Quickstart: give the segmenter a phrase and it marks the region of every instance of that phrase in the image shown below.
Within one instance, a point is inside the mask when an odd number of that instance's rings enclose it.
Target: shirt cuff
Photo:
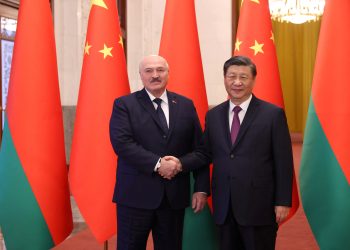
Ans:
[[[200,193],[204,194],[208,196],[209,195],[205,192],[197,192]]]
[[[157,172],[160,167],[161,163],[161,158],[159,158],[159,161],[158,159],[157,163],[154,168],[154,172]]]

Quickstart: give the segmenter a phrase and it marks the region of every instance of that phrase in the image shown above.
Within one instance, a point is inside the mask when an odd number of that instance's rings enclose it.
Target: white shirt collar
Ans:
[[[252,98],[252,93],[249,98],[245,101],[243,102],[239,105],[237,105],[233,104],[231,100],[229,102],[229,111],[232,112],[233,108],[236,106],[240,106],[244,112],[246,112],[248,108]]]
[[[168,99],[167,92],[166,89],[160,97],[159,97],[164,103],[168,104]],[[157,98],[153,95],[145,88],[145,89],[151,100],[153,103],[154,98],[155,99]]]

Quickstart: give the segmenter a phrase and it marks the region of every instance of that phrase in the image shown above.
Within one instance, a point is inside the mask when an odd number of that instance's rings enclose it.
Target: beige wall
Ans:
[[[86,29],[89,11],[89,0],[54,0],[54,24],[56,43],[59,78],[62,106],[69,106],[76,105],[78,93],[83,53],[83,49],[85,41]]]
[[[81,67],[82,61],[88,15],[90,4],[89,0],[60,0],[54,2],[54,18],[60,86],[62,105],[67,106],[76,105],[78,93]],[[226,99],[226,93],[223,86],[222,70],[222,66],[225,60],[230,57],[232,53],[231,49],[232,45],[231,36],[231,0],[216,1],[202,0],[195,0],[199,35],[207,92],[209,105],[213,105],[217,104]],[[127,11],[128,49],[127,53],[128,69],[130,84],[132,91],[136,90],[142,87],[141,83],[138,76],[138,62],[145,55],[158,53],[165,5],[165,0],[127,0]]]

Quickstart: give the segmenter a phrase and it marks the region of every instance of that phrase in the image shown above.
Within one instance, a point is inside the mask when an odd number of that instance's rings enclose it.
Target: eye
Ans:
[[[225,77],[231,80],[236,78],[236,75],[228,75]]]

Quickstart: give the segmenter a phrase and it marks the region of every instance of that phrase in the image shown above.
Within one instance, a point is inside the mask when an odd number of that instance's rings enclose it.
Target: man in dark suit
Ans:
[[[207,112],[203,143],[194,153],[179,158],[183,168],[195,165],[213,163],[212,186],[214,220],[219,228],[221,249],[238,249],[255,250],[259,249],[270,250],[274,249],[278,223],[282,222],[288,214],[291,205],[292,189],[293,165],[292,150],[290,136],[284,111],[280,108],[255,97],[252,93],[257,73],[255,64],[247,57],[235,56],[224,63],[224,77],[225,87],[230,99]],[[169,159],[177,160],[171,157],[165,157]]]
[[[169,68],[165,59],[159,56],[152,55],[146,57],[141,61],[139,70],[144,89],[115,100],[110,123],[110,136],[112,145],[118,157],[117,177],[113,201],[117,203],[117,225],[118,229],[117,242],[117,249],[146,249],[146,243],[151,229],[154,243],[154,249],[162,250],[181,249],[182,245],[182,233],[185,207],[189,206],[190,180],[190,171],[194,170],[195,184],[192,199],[192,207],[196,213],[204,208],[209,192],[209,166],[204,164],[194,164],[190,168],[182,167],[177,162],[161,158],[166,155],[172,155],[180,157],[194,150],[201,140],[202,132],[196,111],[192,101],[182,96],[166,90]]]

